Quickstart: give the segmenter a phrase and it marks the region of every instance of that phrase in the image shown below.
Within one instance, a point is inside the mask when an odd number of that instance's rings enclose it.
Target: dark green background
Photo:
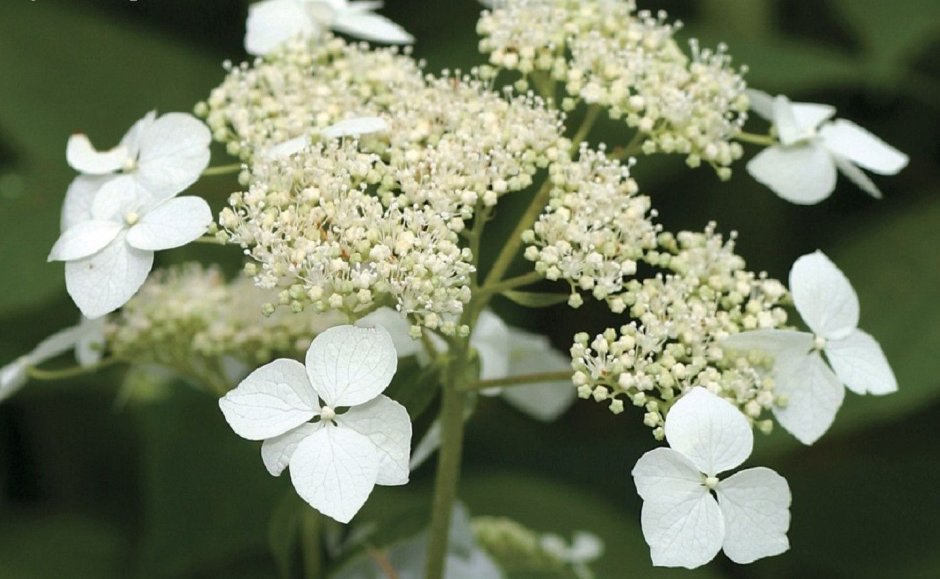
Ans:
[[[811,449],[800,448],[784,434],[761,440],[750,464],[767,464],[788,478],[794,494],[790,553],[741,568],[722,558],[695,573],[651,569],[638,526],[639,503],[628,475],[634,461],[654,444],[635,411],[614,418],[603,406],[583,401],[555,425],[534,424],[495,402],[485,402],[469,427],[463,495],[474,514],[508,514],[535,528],[567,533],[580,527],[597,531],[607,542],[607,556],[596,566],[600,577],[940,577],[940,403],[940,154],[940,65],[940,4],[933,0],[674,0],[642,3],[642,8],[665,8],[688,24],[682,35],[729,43],[737,62],[751,64],[750,84],[800,100],[827,102],[910,155],[912,164],[897,177],[876,179],[887,199],[874,202],[842,179],[832,198],[811,208],[788,205],[747,177],[740,163],[731,184],[721,184],[709,170],[687,171],[678,157],[641,162],[635,173],[669,228],[700,228],[714,218],[722,231],[740,230],[739,250],[753,266],[783,279],[794,257],[821,247],[844,269],[860,293],[863,327],[880,339],[898,376],[902,391],[884,399],[849,396],[832,432]],[[115,403],[120,371],[66,384],[34,384],[0,407],[0,578],[261,578],[275,575],[267,540],[269,514],[289,491],[289,481],[267,476],[255,445],[232,435],[211,397],[180,386],[154,402]],[[105,147],[147,110],[188,110],[222,79],[221,60],[241,60],[245,2],[178,0],[4,0],[0,9],[0,361],[12,360],[76,315],[64,291],[61,265],[44,262],[55,236],[62,196],[73,174],[63,160],[67,135],[81,129]],[[433,70],[478,64],[473,31],[478,6],[472,1],[390,1],[387,12],[419,38],[416,51]],[[566,348],[572,331],[602,329],[608,323],[601,308],[543,310],[532,316],[498,303],[499,311],[521,325],[550,329],[556,345]],[[405,489],[378,488],[361,518],[380,518],[426,503],[430,469],[426,466]],[[235,183],[216,177],[195,188],[217,207]],[[162,264],[194,257],[231,259],[232,252],[208,248],[160,255]],[[613,144],[625,140],[619,126],[609,125],[594,136]],[[214,165],[227,162],[217,150]]]

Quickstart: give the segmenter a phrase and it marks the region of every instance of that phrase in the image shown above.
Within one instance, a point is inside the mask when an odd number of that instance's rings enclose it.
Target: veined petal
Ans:
[[[126,243],[126,233],[122,232],[106,248],[91,256],[78,260],[67,262],[65,266],[66,286],[68,293],[85,316],[92,319],[108,314],[125,304],[137,291],[146,279],[153,265],[153,252],[137,250]]]
[[[48,257],[48,261],[70,261],[84,258],[92,255],[101,250],[114,240],[123,228],[120,224],[113,221],[97,221],[93,220],[79,223],[68,229],[61,235],[52,248]]]
[[[790,548],[786,534],[790,523],[791,494],[786,480],[771,469],[759,467],[741,471],[720,482],[716,488],[716,493],[725,524],[724,552],[733,561],[739,564],[747,564],[761,558],[781,554]]]
[[[192,115],[181,113],[169,113],[160,117],[151,125],[140,132],[140,151],[136,176],[141,185],[151,193],[154,202],[158,202],[178,194],[194,183],[209,164],[211,133],[206,125]]]
[[[82,134],[73,134],[68,141],[66,155],[68,164],[74,169],[84,174],[93,175],[106,175],[120,170],[128,159],[128,153],[125,147],[119,146],[108,151],[100,152],[95,149],[86,135]]]
[[[409,478],[409,466],[412,432],[411,420],[404,406],[381,394],[369,403],[354,407],[344,414],[337,416],[335,420],[340,428],[349,428],[370,439],[378,451],[379,465],[376,483],[380,485],[402,485],[407,483]]]
[[[847,388],[858,394],[868,394],[883,395],[897,391],[898,387],[894,374],[879,344],[872,336],[861,330],[855,330],[844,338],[829,340],[825,348],[826,357],[838,377]]]
[[[320,512],[342,523],[348,523],[364,504],[373,489],[379,469],[379,456],[374,444],[366,437],[350,429],[326,426],[306,438],[297,446],[290,461],[290,474],[295,489],[302,498]]]
[[[331,26],[333,30],[372,42],[391,44],[410,44],[414,42],[414,38],[400,26],[387,18],[370,12],[347,10],[336,14]]]
[[[814,338],[812,334],[790,330],[764,329],[743,332],[729,336],[720,341],[720,347],[744,352],[753,351],[765,352],[774,356],[789,355],[805,355],[813,346]]]
[[[839,171],[864,191],[877,199],[881,199],[883,196],[881,192],[871,179],[860,169],[853,164],[852,162],[837,154],[833,153],[832,157]]]
[[[187,196],[186,197],[172,198],[162,203],[142,216],[139,222],[129,229],[127,240],[130,245],[138,249],[155,251],[179,247],[191,242],[204,234],[213,220],[212,213],[206,201],[199,197]]]
[[[140,211],[143,198],[147,195],[132,176],[124,175],[113,178],[104,184],[95,195],[90,208],[91,218],[97,220],[109,220],[121,223],[126,223],[126,217],[131,214],[135,214]]]
[[[641,513],[641,523],[644,537],[651,549],[652,563],[657,566],[695,568],[712,560],[721,548],[725,533],[724,521],[716,501],[702,485],[700,491],[680,494],[644,501]]]
[[[389,333],[399,358],[417,355],[422,349],[421,343],[410,336],[410,324],[404,315],[389,307],[381,307],[357,321],[356,326],[367,328],[381,326]]]
[[[479,354],[481,367],[480,380],[488,380],[504,378],[509,375],[510,361],[510,330],[508,325],[498,316],[490,310],[485,310],[480,314],[469,343]]]
[[[821,128],[820,133],[825,147],[834,153],[847,159],[863,168],[879,174],[888,175],[897,173],[907,165],[909,161],[908,156],[883,141],[868,131],[852,122],[844,119],[837,119]]]
[[[360,405],[380,395],[389,384],[397,369],[398,357],[390,335],[383,327],[363,328],[346,325],[331,328],[318,335],[313,341],[306,355],[306,369],[314,390],[331,407]]]
[[[322,422],[317,423],[305,423],[281,435],[264,440],[261,451],[263,463],[272,476],[279,476],[288,466],[291,458],[298,445],[305,439],[326,425]]]
[[[274,50],[284,42],[295,37],[304,37],[313,35],[316,30],[302,2],[294,0],[267,0],[250,5],[246,27],[245,46],[247,52],[254,55],[264,55]]]
[[[238,435],[250,440],[261,440],[281,435],[312,419],[320,410],[309,382],[304,366],[297,361],[286,359],[278,359],[255,370],[236,387],[219,400],[219,405],[227,422]]]
[[[809,142],[788,147],[774,146],[766,148],[749,161],[746,167],[749,174],[758,181],[771,189],[782,198],[792,203],[804,205],[816,204],[826,198],[833,192],[836,182],[836,167],[828,151],[814,142]]]
[[[61,215],[61,231],[63,232],[78,223],[92,219],[91,209],[96,193],[107,183],[112,179],[121,178],[110,175],[104,176],[87,176],[83,175],[75,178],[70,185],[66,193]]]
[[[704,488],[701,471],[687,458],[679,452],[670,448],[660,447],[645,453],[637,462],[631,472],[638,494],[645,500],[656,501],[691,493],[700,494]]]
[[[802,256],[796,260],[790,270],[789,279],[790,290],[796,307],[804,321],[815,334],[830,339],[837,339],[845,336],[857,327],[859,318],[859,304],[857,296],[848,279],[825,254],[818,251]]]
[[[781,358],[776,359],[772,375],[775,381],[774,394],[787,398],[784,406],[774,406],[773,411],[777,421],[803,444],[811,445],[829,429],[844,398],[844,388],[835,375],[824,362],[817,351],[805,356]]]
[[[321,134],[324,138],[330,139],[354,136],[358,136],[387,131],[389,127],[387,122],[383,119],[379,117],[359,117],[344,120],[334,124],[323,130]]]
[[[701,387],[694,387],[683,395],[668,412],[664,426],[666,438],[671,448],[688,457],[702,473],[711,476],[738,466],[750,455],[753,447],[753,432],[744,414],[727,401]]]

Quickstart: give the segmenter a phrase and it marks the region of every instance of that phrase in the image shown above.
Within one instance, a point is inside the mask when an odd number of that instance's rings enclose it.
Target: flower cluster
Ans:
[[[658,235],[659,250],[647,252],[646,261],[667,271],[647,279],[629,281],[626,290],[611,302],[614,309],[626,312],[633,320],[616,330],[611,328],[591,339],[587,333],[577,334],[571,350],[575,371],[574,380],[581,397],[607,402],[614,413],[622,412],[625,400],[645,409],[644,421],[660,439],[665,415],[673,400],[694,386],[703,386],[734,403],[749,417],[756,420],[774,404],[773,381],[764,377],[760,370],[771,360],[726,354],[717,342],[722,338],[745,330],[782,327],[786,322],[786,313],[782,307],[789,294],[779,281],[747,270],[743,259],[734,253],[734,240],[724,240],[711,225],[702,233],[682,232],[676,236],[666,233]],[[759,426],[770,429],[770,422],[764,421]]]
[[[741,72],[733,69],[725,48],[703,49],[694,41],[690,42],[691,56],[686,55],[673,37],[680,25],[668,23],[664,12],[637,11],[633,0],[583,2],[577,0],[510,0],[483,14],[477,28],[482,37],[480,47],[494,66],[562,84],[569,97],[562,101],[564,107],[573,108],[578,101],[607,108],[612,118],[621,118],[642,137],[642,151],[648,154],[659,152],[684,154],[689,165],[695,167],[704,162],[714,166],[723,178],[730,176],[729,165],[744,154],[741,146],[733,141],[747,117],[748,101]]]
[[[549,167],[551,188],[550,201],[534,227],[524,233],[523,239],[528,245],[524,256],[535,263],[535,269],[549,280],[566,280],[572,288],[571,305],[577,307],[581,302],[579,291],[589,291],[598,299],[606,299],[622,291],[624,280],[636,274],[637,262],[648,250],[655,248],[658,228],[651,220],[655,215],[648,197],[639,195],[636,182],[630,177],[629,167],[615,160],[608,159],[603,151],[595,151],[582,144],[578,158],[554,163]]]

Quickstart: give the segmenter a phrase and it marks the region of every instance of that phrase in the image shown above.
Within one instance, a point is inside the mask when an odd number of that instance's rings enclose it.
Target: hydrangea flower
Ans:
[[[180,247],[203,235],[213,220],[210,208],[203,199],[191,196],[175,198],[151,194],[148,190],[133,186],[119,178],[106,182],[94,196],[91,204],[81,217],[76,216],[54,245],[48,257],[49,261],[65,261],[66,289],[85,317],[96,318],[111,312],[125,304],[137,291],[146,279],[153,265],[154,251]]]
[[[237,434],[249,440],[263,440],[262,459],[269,472],[278,477],[289,465],[292,482],[299,495],[318,511],[343,523],[348,523],[364,504],[375,485],[401,485],[407,483],[409,475],[408,463],[411,437],[411,423],[405,407],[381,394],[389,384],[397,368],[397,357],[390,335],[382,327],[368,328],[336,325],[314,338],[306,354],[306,366],[294,360],[279,359],[254,371],[218,402],[226,420]]]
[[[273,51],[286,41],[296,37],[317,38],[329,29],[370,41],[392,44],[411,44],[415,39],[398,25],[373,11],[382,7],[382,2],[367,1],[353,2],[346,0],[265,0],[250,6],[244,47],[250,54],[263,55]]]
[[[747,165],[748,172],[757,180],[771,189],[785,200],[798,204],[815,204],[828,197],[835,188],[837,169],[864,191],[877,198],[882,196],[878,188],[861,169],[884,175],[896,174],[908,164],[908,157],[858,125],[845,119],[830,121],[836,110],[829,105],[810,103],[791,103],[783,94],[773,98],[763,92],[751,90],[749,94],[752,109],[775,125],[780,143],[767,148],[754,157]]]
[[[83,317],[79,325],[60,330],[39,343],[32,351],[0,369],[0,401],[10,397],[26,384],[30,367],[39,365],[71,349],[75,350],[76,359],[81,367],[92,367],[100,361],[104,345],[104,318],[93,320]]]
[[[671,448],[658,448],[643,454],[632,471],[637,491],[644,501],[641,516],[643,535],[650,546],[653,564],[659,566],[695,568],[709,562],[721,549],[734,562],[744,564],[789,550],[786,533],[789,527],[791,495],[786,480],[771,469],[760,467],[743,470],[723,480],[718,480],[717,475],[741,465],[752,452],[753,433],[746,417],[730,403],[701,387],[695,387],[679,399],[668,413],[665,424],[665,436]]]
[[[831,425],[844,397],[843,385],[858,394],[884,395],[898,390],[896,379],[878,342],[870,335],[858,329],[859,305],[857,296],[848,279],[820,250],[798,258],[791,268],[789,281],[795,307],[812,332],[770,329],[745,332],[728,337],[722,343],[727,349],[764,351],[774,357],[773,377],[775,382],[774,393],[784,398],[785,404],[774,406],[774,413],[780,424],[806,445],[815,442]],[[828,367],[823,359],[823,352],[830,363]]]
[[[127,190],[150,196],[156,201],[166,199],[183,191],[196,181],[209,163],[211,135],[208,127],[191,115],[182,113],[170,113],[157,117],[155,112],[151,111],[133,125],[116,148],[102,152],[96,150],[85,134],[73,134],[68,141],[66,154],[69,165],[83,174],[74,180],[67,193],[62,218],[62,231],[84,218],[90,209],[94,193],[107,183],[115,190]]]

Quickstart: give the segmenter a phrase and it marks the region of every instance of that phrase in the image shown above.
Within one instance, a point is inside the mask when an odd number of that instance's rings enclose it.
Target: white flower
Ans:
[[[719,473],[738,467],[752,453],[753,433],[744,415],[728,402],[700,387],[695,387],[678,400],[668,413],[665,424],[665,436],[671,448],[657,448],[643,455],[632,470],[637,492],[644,500],[641,517],[643,535],[650,546],[653,564],[659,566],[695,568],[709,562],[721,549],[734,562],[743,564],[784,552],[790,547],[786,534],[789,525],[791,494],[786,480],[771,469],[760,467],[743,470],[723,480],[716,478]]]
[[[574,573],[580,579],[588,579],[594,577],[587,565],[600,558],[604,550],[604,543],[597,535],[586,531],[575,531],[570,547],[561,536],[554,534],[546,534],[541,537],[540,544],[544,550],[571,566]]]
[[[390,336],[384,329],[335,326],[315,337],[306,355],[306,367],[295,360],[279,359],[256,370],[219,401],[219,405],[228,423],[238,435],[250,440],[263,440],[262,459],[269,472],[278,477],[289,465],[292,482],[299,495],[320,512],[344,523],[349,522],[365,502],[375,485],[403,485],[409,480],[408,462],[411,436],[411,422],[404,407],[381,394],[389,384],[397,368],[397,356]]]
[[[859,305],[857,296],[848,279],[821,251],[798,258],[790,270],[790,288],[796,308],[812,333],[789,330],[758,330],[737,334],[723,340],[722,345],[731,349],[764,351],[776,358],[772,373],[775,383],[774,392],[785,398],[785,405],[774,407],[774,413],[780,424],[805,444],[812,444],[829,428],[844,397],[843,385],[858,394],[887,394],[898,390],[896,379],[879,344],[872,336],[858,329]],[[823,351],[832,369],[822,360]]]
[[[180,193],[195,182],[209,163],[211,134],[208,128],[192,115],[181,113],[169,113],[157,118],[155,112],[150,112],[132,126],[116,148],[103,152],[96,151],[86,135],[80,133],[70,137],[67,147],[67,159],[70,166],[83,174],[74,180],[67,193],[62,218],[62,231],[86,218],[93,200],[93,194],[105,184],[111,184],[112,188],[136,191],[140,195],[149,195],[156,201],[166,199]]]
[[[386,121],[379,117],[357,117],[338,122],[321,131],[320,136],[325,139],[332,139],[348,137],[358,137],[387,131],[389,127]],[[311,138],[308,133],[273,146],[263,151],[262,155],[267,159],[277,159],[291,156],[307,148],[311,143]]]
[[[782,198],[795,204],[815,204],[829,196],[835,188],[837,169],[862,189],[876,198],[882,197],[880,191],[860,168],[884,175],[896,174],[908,164],[908,157],[856,124],[844,119],[829,120],[835,113],[835,109],[827,105],[811,103],[791,103],[783,94],[773,98],[765,93],[753,90],[748,92],[753,110],[773,123],[777,130],[780,144],[769,147],[754,157],[747,165],[748,172],[757,180],[770,188]]]
[[[39,343],[32,351],[0,369],[0,402],[16,392],[27,383],[29,367],[37,366],[69,350],[74,348],[77,360],[82,367],[90,367],[99,363],[104,345],[104,318],[92,320],[83,317],[79,325],[60,330]]]
[[[372,12],[382,6],[382,2],[367,1],[353,2],[346,0],[265,0],[250,6],[246,29],[245,47],[250,54],[263,55],[272,51],[286,41],[296,37],[307,38],[316,38],[329,29],[370,41],[393,44],[409,44],[415,40],[401,27],[388,19]]]
[[[196,197],[155,196],[141,187],[131,186],[121,177],[106,182],[96,194],[83,215],[76,215],[54,245],[48,257],[49,261],[64,261],[67,291],[86,317],[96,318],[111,312],[125,304],[140,288],[152,268],[154,251],[182,246],[201,236],[212,222],[211,210],[203,199]]]

